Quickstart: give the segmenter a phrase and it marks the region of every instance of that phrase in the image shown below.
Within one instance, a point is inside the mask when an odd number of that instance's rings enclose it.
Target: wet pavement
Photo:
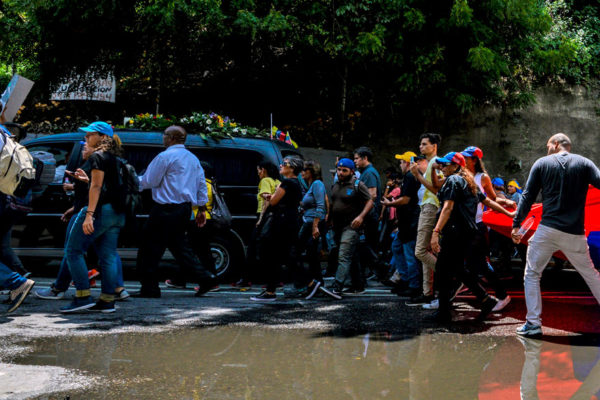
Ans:
[[[338,301],[322,298],[312,300],[282,299],[270,304],[257,304],[248,300],[259,288],[244,293],[231,289],[195,298],[192,291],[164,290],[162,299],[138,299],[121,302],[116,314],[94,314],[60,315],[55,311],[69,300],[45,301],[30,297],[16,314],[0,316],[0,399],[38,398],[43,399],[149,399],[511,399],[516,398],[537,399],[600,398],[600,309],[589,293],[578,291],[570,293],[550,291],[544,293],[544,336],[542,340],[519,340],[513,330],[522,323],[525,311],[522,293],[515,288],[509,292],[514,299],[506,312],[492,315],[486,322],[478,322],[474,300],[468,296],[459,296],[453,324],[440,326],[425,319],[432,312],[405,305],[403,300],[376,286],[368,289],[367,295]],[[134,289],[135,284],[127,283],[128,289]]]

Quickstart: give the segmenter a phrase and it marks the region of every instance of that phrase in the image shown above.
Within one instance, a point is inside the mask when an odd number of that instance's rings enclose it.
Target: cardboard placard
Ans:
[[[35,83],[19,75],[15,74],[7,86],[0,99],[0,104],[1,108],[0,115],[4,112],[4,117],[7,122],[12,122],[17,114],[18,111],[34,84]]]

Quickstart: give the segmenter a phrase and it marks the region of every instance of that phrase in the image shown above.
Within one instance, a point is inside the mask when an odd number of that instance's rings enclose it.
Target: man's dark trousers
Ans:
[[[186,226],[190,220],[192,213],[190,202],[181,204],[156,204],[151,211],[143,233],[142,242],[138,253],[137,266],[141,284],[141,293],[148,295],[160,295],[160,290],[158,284],[158,267],[166,248],[170,250],[180,267],[189,281],[195,281],[201,283],[216,278],[204,268],[188,242],[186,234]]]

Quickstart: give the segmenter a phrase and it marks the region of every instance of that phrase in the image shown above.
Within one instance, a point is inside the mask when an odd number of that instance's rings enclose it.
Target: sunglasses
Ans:
[[[282,162],[280,165],[280,166],[291,167],[291,164],[288,162]]]

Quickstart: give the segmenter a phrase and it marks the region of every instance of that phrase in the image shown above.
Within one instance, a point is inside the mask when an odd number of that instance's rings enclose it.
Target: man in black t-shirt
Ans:
[[[356,249],[360,235],[359,230],[362,226],[365,218],[373,207],[373,202],[368,189],[363,182],[357,182],[354,173],[354,164],[351,159],[343,158],[337,164],[338,181],[332,186],[331,203],[332,210],[330,216],[333,226],[334,236],[339,249],[338,266],[334,283],[332,289],[335,294],[340,295],[347,280],[356,253]],[[354,294],[364,292],[364,287],[351,288]],[[362,285],[362,280],[356,277],[354,285]]]
[[[392,250],[394,257],[394,263],[401,278],[400,282],[397,288],[391,290],[399,295],[412,297],[420,294],[421,282],[421,267],[415,256],[415,251],[417,231],[420,209],[418,203],[418,191],[421,185],[409,170],[411,159],[416,157],[416,153],[407,152],[401,155],[395,157],[400,160],[400,167],[404,176],[401,188],[401,197],[393,201],[383,198],[382,205],[396,207],[397,211],[398,229],[396,236],[392,243]]]

